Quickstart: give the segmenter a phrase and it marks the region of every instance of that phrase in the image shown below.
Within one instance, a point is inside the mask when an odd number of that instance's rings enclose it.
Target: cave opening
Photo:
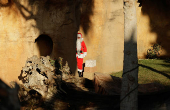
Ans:
[[[38,36],[35,40],[36,45],[37,44],[40,54],[40,56],[50,56],[52,52],[53,48],[53,42],[51,38],[47,35],[41,34],[43,35]]]

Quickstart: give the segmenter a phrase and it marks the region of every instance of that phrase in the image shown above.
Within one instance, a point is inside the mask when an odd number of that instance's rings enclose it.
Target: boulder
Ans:
[[[55,68],[50,62],[50,58],[49,56],[45,57],[41,56],[39,59],[37,56],[33,56],[33,57],[27,59],[25,66],[22,69],[22,71],[19,77],[20,80],[22,80],[24,88],[28,90],[34,90],[41,94],[44,99],[50,99],[53,95],[53,94],[57,92],[57,83],[56,85],[55,80],[57,80],[62,77],[55,74]]]

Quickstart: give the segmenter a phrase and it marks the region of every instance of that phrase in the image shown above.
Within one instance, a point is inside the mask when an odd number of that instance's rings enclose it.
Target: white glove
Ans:
[[[84,58],[87,54],[87,52],[84,52],[83,54]]]

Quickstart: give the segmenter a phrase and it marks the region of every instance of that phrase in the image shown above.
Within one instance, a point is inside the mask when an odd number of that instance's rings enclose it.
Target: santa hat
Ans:
[[[82,38],[82,34],[81,33],[77,33],[77,37],[78,37]]]

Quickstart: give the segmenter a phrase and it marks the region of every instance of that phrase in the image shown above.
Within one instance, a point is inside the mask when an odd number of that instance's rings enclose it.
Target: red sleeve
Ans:
[[[84,41],[82,41],[83,52],[87,52],[87,48]]]

